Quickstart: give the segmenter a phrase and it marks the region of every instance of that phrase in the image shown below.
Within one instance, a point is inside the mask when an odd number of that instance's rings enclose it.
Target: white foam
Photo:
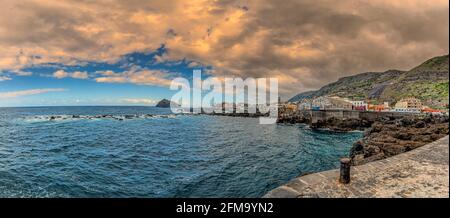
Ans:
[[[120,121],[136,119],[144,119],[163,118],[167,118],[172,119],[177,117],[177,115],[173,114],[162,115],[142,114],[138,114],[116,115],[112,115],[107,114],[103,115],[46,115],[28,116],[21,119],[26,122],[56,122],[65,121],[88,120],[115,120]]]

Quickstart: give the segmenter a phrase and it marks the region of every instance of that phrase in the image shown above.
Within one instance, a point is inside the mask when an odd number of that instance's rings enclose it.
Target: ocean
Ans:
[[[348,155],[351,144],[362,136],[361,132],[338,133],[325,130],[313,130],[302,124],[286,124],[260,125],[257,118],[249,118],[197,115],[171,115],[170,109],[151,107],[48,107],[0,108],[0,197],[143,197],[147,198],[160,197],[260,197],[270,190],[302,174],[326,170],[339,167],[339,157]]]

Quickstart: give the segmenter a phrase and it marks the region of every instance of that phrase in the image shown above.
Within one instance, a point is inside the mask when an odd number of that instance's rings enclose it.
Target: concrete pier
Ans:
[[[339,182],[339,169],[326,171],[307,175],[296,178],[285,184],[267,193],[264,197],[269,198],[367,198],[372,197],[393,198],[399,197],[406,198],[423,197],[440,198],[449,198],[449,136],[446,137],[408,152],[404,153],[385,159],[368,163],[363,165],[351,167],[351,180],[349,184],[343,184]]]

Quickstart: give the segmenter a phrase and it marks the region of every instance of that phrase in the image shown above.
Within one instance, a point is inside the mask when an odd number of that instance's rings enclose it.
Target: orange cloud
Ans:
[[[70,73],[63,70],[58,70],[53,73],[53,77],[60,79],[68,77],[78,79],[88,79],[88,77],[89,77],[87,72],[83,72],[77,71]]]
[[[378,0],[367,2],[348,0],[338,1],[284,0],[282,4],[275,0],[225,1],[210,1],[206,0],[192,1],[173,0],[131,1],[112,0],[84,1],[67,0],[63,1],[38,0],[11,1],[1,0],[0,11],[0,69],[19,70],[34,64],[53,62],[75,65],[83,61],[100,61],[115,62],[124,54],[137,51],[152,51],[164,43],[168,51],[159,61],[186,59],[212,66],[216,75],[238,75],[242,77],[259,77],[280,76],[287,79],[280,86],[284,94],[292,94],[299,91],[316,88],[337,78],[365,71],[376,71],[394,68],[407,69],[433,56],[448,53],[449,27],[449,3],[445,0],[424,1],[420,0],[404,1]],[[97,82],[130,82],[140,84],[166,84],[165,77],[144,71],[130,75],[98,77]]]
[[[95,81],[102,83],[131,83],[141,85],[150,85],[168,87],[170,86],[172,80],[168,78],[171,74],[170,73],[156,70],[140,69],[133,68],[131,70],[119,73],[117,73],[110,71],[96,72],[99,74],[104,76],[96,78],[95,77]]]

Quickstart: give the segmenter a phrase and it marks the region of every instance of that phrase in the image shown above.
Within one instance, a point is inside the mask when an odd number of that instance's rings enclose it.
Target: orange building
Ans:
[[[377,111],[383,111],[389,109],[384,105],[373,105],[369,104],[368,106],[368,110]]]
[[[426,108],[422,109],[422,112],[429,113],[440,113],[443,111],[439,110],[430,108]]]

